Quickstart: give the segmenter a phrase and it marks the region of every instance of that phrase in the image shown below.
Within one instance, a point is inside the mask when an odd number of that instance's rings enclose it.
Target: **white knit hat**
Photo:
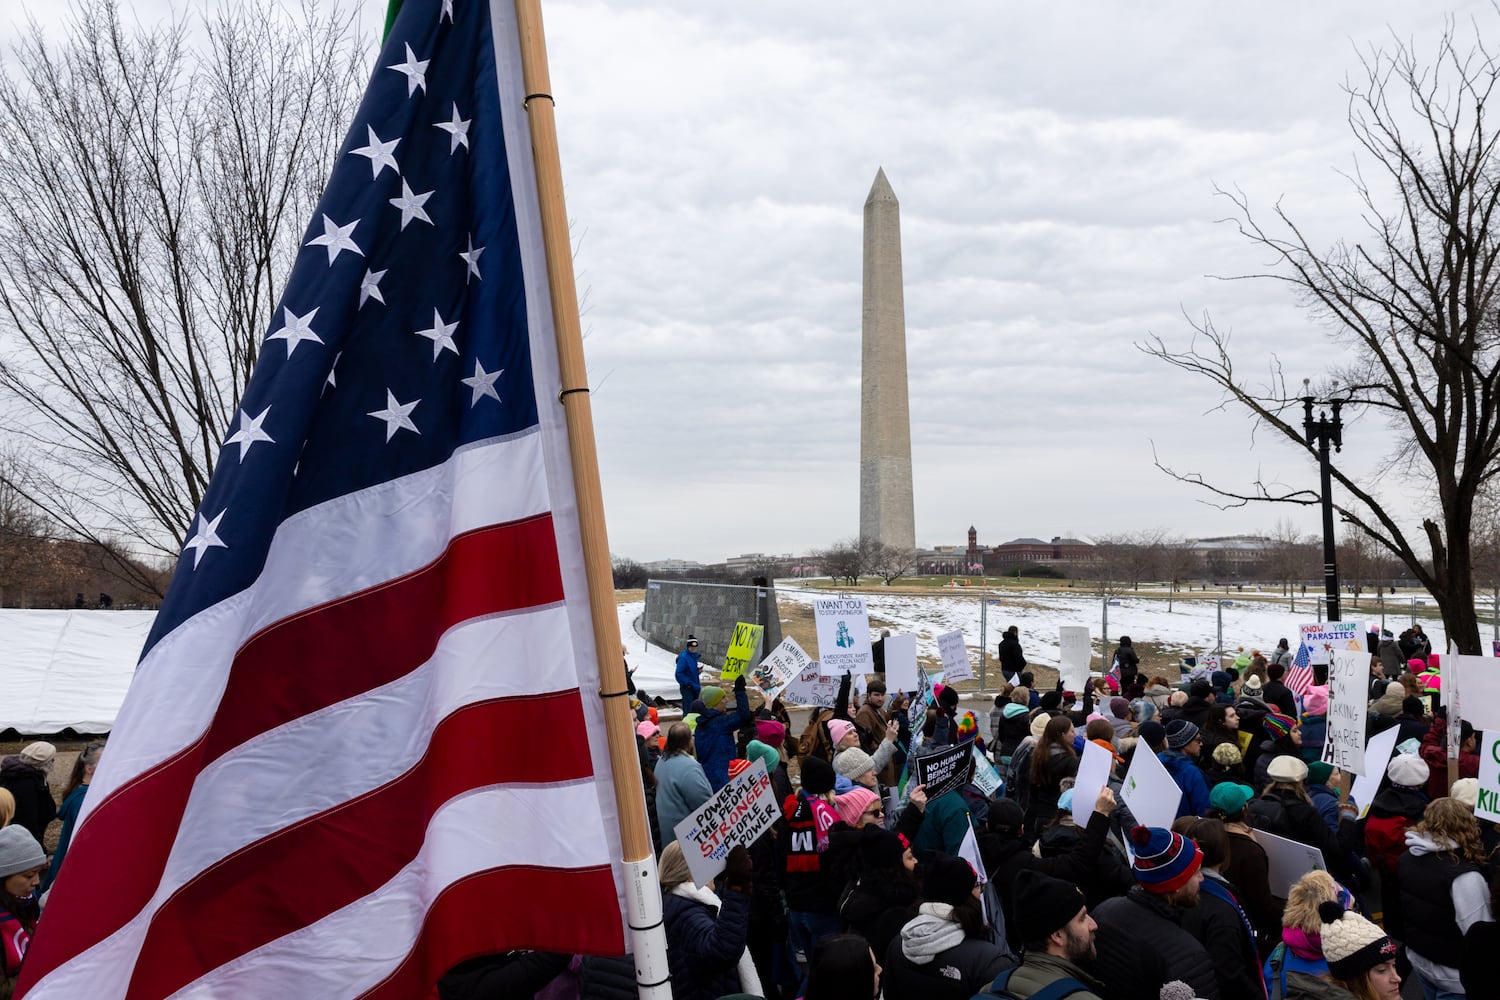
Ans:
[[[1475,778],[1462,778],[1454,782],[1449,792],[1449,796],[1461,803],[1472,812],[1476,808],[1479,789],[1479,781]]]
[[[1267,774],[1273,781],[1296,782],[1305,781],[1308,775],[1308,769],[1306,764],[1301,758],[1289,755],[1282,755],[1274,758],[1268,765]]]
[[[1326,901],[1319,905],[1322,949],[1331,973],[1337,979],[1351,982],[1383,962],[1395,960],[1397,948],[1389,937],[1376,925],[1352,910],[1344,910],[1340,902]]]
[[[1385,771],[1393,784],[1411,788],[1420,788],[1428,782],[1430,775],[1429,766],[1419,758],[1412,755],[1396,754],[1391,759]]]

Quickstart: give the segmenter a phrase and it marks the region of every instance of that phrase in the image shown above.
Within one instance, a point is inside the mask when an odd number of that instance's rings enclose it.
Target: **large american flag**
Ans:
[[[513,11],[507,2],[408,0],[394,24],[288,283],[84,808],[84,814],[25,963],[21,992],[32,998],[421,997],[450,965],[477,954],[518,948],[623,953],[618,836],[565,432]]]

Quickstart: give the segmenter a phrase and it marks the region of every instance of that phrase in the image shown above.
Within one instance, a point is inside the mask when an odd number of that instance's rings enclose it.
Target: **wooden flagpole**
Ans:
[[[660,892],[641,779],[621,648],[578,307],[540,0],[515,0],[526,101],[562,386],[560,400],[564,410],[581,531],[584,560],[622,844],[627,911],[639,993],[645,1000],[671,1000]]]

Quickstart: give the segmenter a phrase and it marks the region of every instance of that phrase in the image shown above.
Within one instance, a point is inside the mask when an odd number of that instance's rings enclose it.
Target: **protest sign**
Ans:
[[[1475,808],[1475,816],[1500,823],[1500,731],[1485,731],[1484,740],[1480,747],[1480,765],[1478,774],[1479,790]]]
[[[962,631],[955,630],[937,636],[937,641],[944,674],[944,685],[973,678],[972,668]]]
[[[988,882],[986,866],[981,856],[971,818],[968,824],[968,828],[959,846],[957,856],[967,861],[977,877],[978,884],[982,886]]]
[[[768,702],[780,696],[787,686],[812,662],[806,653],[793,638],[787,637],[750,673],[748,683],[758,688]]]
[[[921,733],[925,720],[927,707],[932,697],[933,688],[929,675],[919,665],[918,669],[918,684],[914,690],[908,710],[908,721],[910,729],[915,736]]]
[[[1368,700],[1367,689],[1370,673],[1370,655],[1364,651],[1335,648],[1330,651],[1331,661],[1329,672],[1329,704],[1326,722],[1326,740],[1322,759],[1348,774],[1363,775],[1365,771],[1365,730]]]
[[[873,671],[874,667],[866,602],[863,598],[818,598],[813,601],[814,615],[821,668],[825,675],[837,676],[847,673],[867,673]]]
[[[763,761],[757,760],[676,825],[673,832],[680,845],[695,883],[701,887],[723,870],[729,850],[737,845],[748,846],[773,825],[781,814]]]
[[[1359,818],[1364,819],[1394,751],[1400,729],[1394,726],[1377,734],[1368,741],[1365,748],[1365,774],[1355,777],[1351,790],[1351,797],[1359,809]]]
[[[965,742],[947,746],[925,753],[919,754],[912,758],[914,783],[926,786],[925,792],[930,801],[944,793],[958,788],[964,784],[968,776],[968,763],[971,758],[972,744]]]
[[[916,636],[903,634],[887,636],[884,641],[885,645],[885,680],[889,691],[914,691],[920,686],[916,649]]]
[[[1139,824],[1169,828],[1176,818],[1182,797],[1182,792],[1162,763],[1148,748],[1141,744],[1133,755],[1130,766],[1123,781],[1121,796]]]
[[[1452,702],[1454,692],[1462,692],[1462,720],[1467,721],[1478,731],[1500,730],[1500,664],[1494,663],[1492,658],[1470,655],[1450,655],[1441,660],[1445,698]]]
[[[1310,665],[1330,665],[1332,652],[1336,649],[1367,652],[1367,637],[1362,622],[1354,621],[1306,624],[1300,626],[1301,641],[1308,651],[1308,661]]]
[[[973,783],[988,797],[994,797],[1003,786],[1003,782],[997,770],[984,755],[977,746],[971,743],[972,753],[974,760],[974,772]]]
[[[762,625],[737,622],[733,631],[730,644],[725,656],[720,673],[721,681],[732,681],[744,675],[747,668],[757,655],[764,630]]]
[[[1197,664],[1203,667],[1210,672],[1220,670],[1221,668],[1221,661],[1219,655],[1214,653],[1205,653],[1197,657]]]
[[[1290,887],[1311,870],[1327,871],[1327,866],[1320,850],[1315,847],[1257,830],[1255,838],[1265,852],[1269,870],[1269,887],[1273,896],[1284,899],[1288,896]]]
[[[1008,679],[1013,688],[1021,686],[1019,673],[1013,673]]]
[[[1060,659],[1059,674],[1066,689],[1081,693],[1087,685],[1092,653],[1092,644],[1089,627],[1085,626],[1066,626],[1059,626]]]
[[[1080,828],[1086,827],[1100,790],[1105,786],[1111,773],[1114,754],[1097,743],[1087,742],[1082,753],[1073,788],[1072,814],[1075,822]]]
[[[809,661],[807,666],[786,687],[780,695],[784,703],[833,709],[842,677],[838,676],[824,676],[821,672],[818,661]],[[862,694],[866,688],[865,674],[857,673],[853,675],[852,690]]]

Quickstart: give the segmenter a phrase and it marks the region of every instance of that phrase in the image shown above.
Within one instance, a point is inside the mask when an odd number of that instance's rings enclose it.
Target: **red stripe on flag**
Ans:
[[[469,706],[448,717],[434,730],[428,752],[414,768],[385,786],[279,831],[231,855],[178,890],[155,914],[142,946],[126,996],[130,1000],[155,1000],[169,995],[217,967],[354,902],[388,882],[418,855],[434,814],[451,799],[475,789],[508,782],[561,782],[590,777],[592,768],[579,692],[575,689],[545,696],[500,700]],[[545,753],[522,753],[515,734],[527,731],[579,734],[579,738],[550,741]]]
[[[449,887],[433,903],[418,940],[402,964],[381,984],[362,995],[358,1000],[404,1000],[425,995],[445,972],[468,958],[500,952],[525,949],[564,953],[623,955],[624,935],[616,887],[609,867],[572,870],[528,868],[505,868],[479,873]],[[562,906],[531,905],[544,900],[565,901]]]
[[[551,515],[543,515],[454,537],[441,557],[411,574],[292,617],[257,634],[237,654],[216,714],[202,738],[161,764],[121,785],[92,812],[73,840],[72,858],[50,897],[47,934],[38,935],[28,952],[24,982],[29,984],[122,928],[155,895],[197,774],[229,749],[257,734],[408,674],[430,658],[444,632],[469,618],[555,603],[563,598]],[[151,669],[175,669],[170,661]]]

